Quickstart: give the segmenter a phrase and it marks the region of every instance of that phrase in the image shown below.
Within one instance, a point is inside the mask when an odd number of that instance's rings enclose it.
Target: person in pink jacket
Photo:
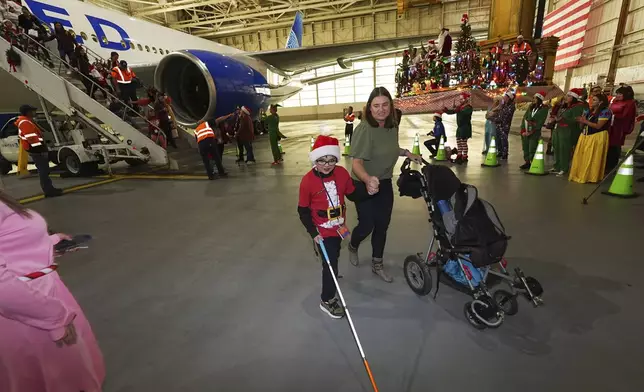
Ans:
[[[54,245],[63,239],[70,239],[64,234],[48,235],[46,221],[35,212],[24,208],[0,190],[0,392],[100,392],[105,375],[103,358],[89,323],[75,299],[61,280],[54,267],[49,269],[54,263]],[[26,274],[34,279],[27,281]]]

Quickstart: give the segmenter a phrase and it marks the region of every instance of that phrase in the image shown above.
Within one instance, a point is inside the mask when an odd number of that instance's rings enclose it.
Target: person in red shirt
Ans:
[[[627,136],[633,132],[635,125],[637,113],[637,105],[634,99],[634,90],[629,86],[622,86],[616,90],[615,98],[610,105],[610,109],[613,114],[612,123],[609,130],[609,146],[607,154],[606,167],[605,172],[608,173],[617,165],[621,154],[621,150]]]
[[[358,198],[366,197],[364,186],[359,192],[355,187],[350,175],[344,167],[336,166],[341,156],[338,139],[321,134],[314,143],[313,149],[309,155],[310,160],[314,163],[314,167],[301,180],[299,193],[298,212],[301,221],[305,228],[316,244],[316,250],[320,255],[319,244],[323,240],[329,257],[329,261],[333,269],[333,273],[338,277],[338,262],[342,240],[350,235],[346,226],[346,215],[345,198],[354,201]],[[323,260],[322,287],[320,309],[331,317],[336,319],[344,317],[344,310],[336,297],[336,288],[328,265]]]

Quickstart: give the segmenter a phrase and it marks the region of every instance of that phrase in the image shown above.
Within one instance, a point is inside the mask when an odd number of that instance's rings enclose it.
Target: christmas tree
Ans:
[[[452,63],[452,78],[459,84],[472,85],[476,85],[480,84],[481,68],[481,63],[478,44],[471,34],[471,27],[469,23],[469,18],[467,14],[463,14],[461,21],[461,34],[455,46],[456,54]]]

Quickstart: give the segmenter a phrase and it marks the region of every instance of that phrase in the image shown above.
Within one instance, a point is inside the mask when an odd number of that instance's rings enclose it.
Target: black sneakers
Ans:
[[[342,306],[339,302],[337,298],[334,298],[327,302],[323,301],[320,302],[320,309],[332,318],[337,319],[344,318],[345,314],[344,308]]]
[[[525,162],[524,164],[520,166],[521,171],[522,170],[526,170],[530,168],[531,164],[530,162]]]

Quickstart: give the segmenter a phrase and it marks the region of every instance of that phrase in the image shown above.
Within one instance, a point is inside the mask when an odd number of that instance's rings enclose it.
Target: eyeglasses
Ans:
[[[316,164],[320,165],[321,166],[331,166],[337,164],[337,159],[323,160],[325,159],[318,159],[317,161],[316,159]]]

